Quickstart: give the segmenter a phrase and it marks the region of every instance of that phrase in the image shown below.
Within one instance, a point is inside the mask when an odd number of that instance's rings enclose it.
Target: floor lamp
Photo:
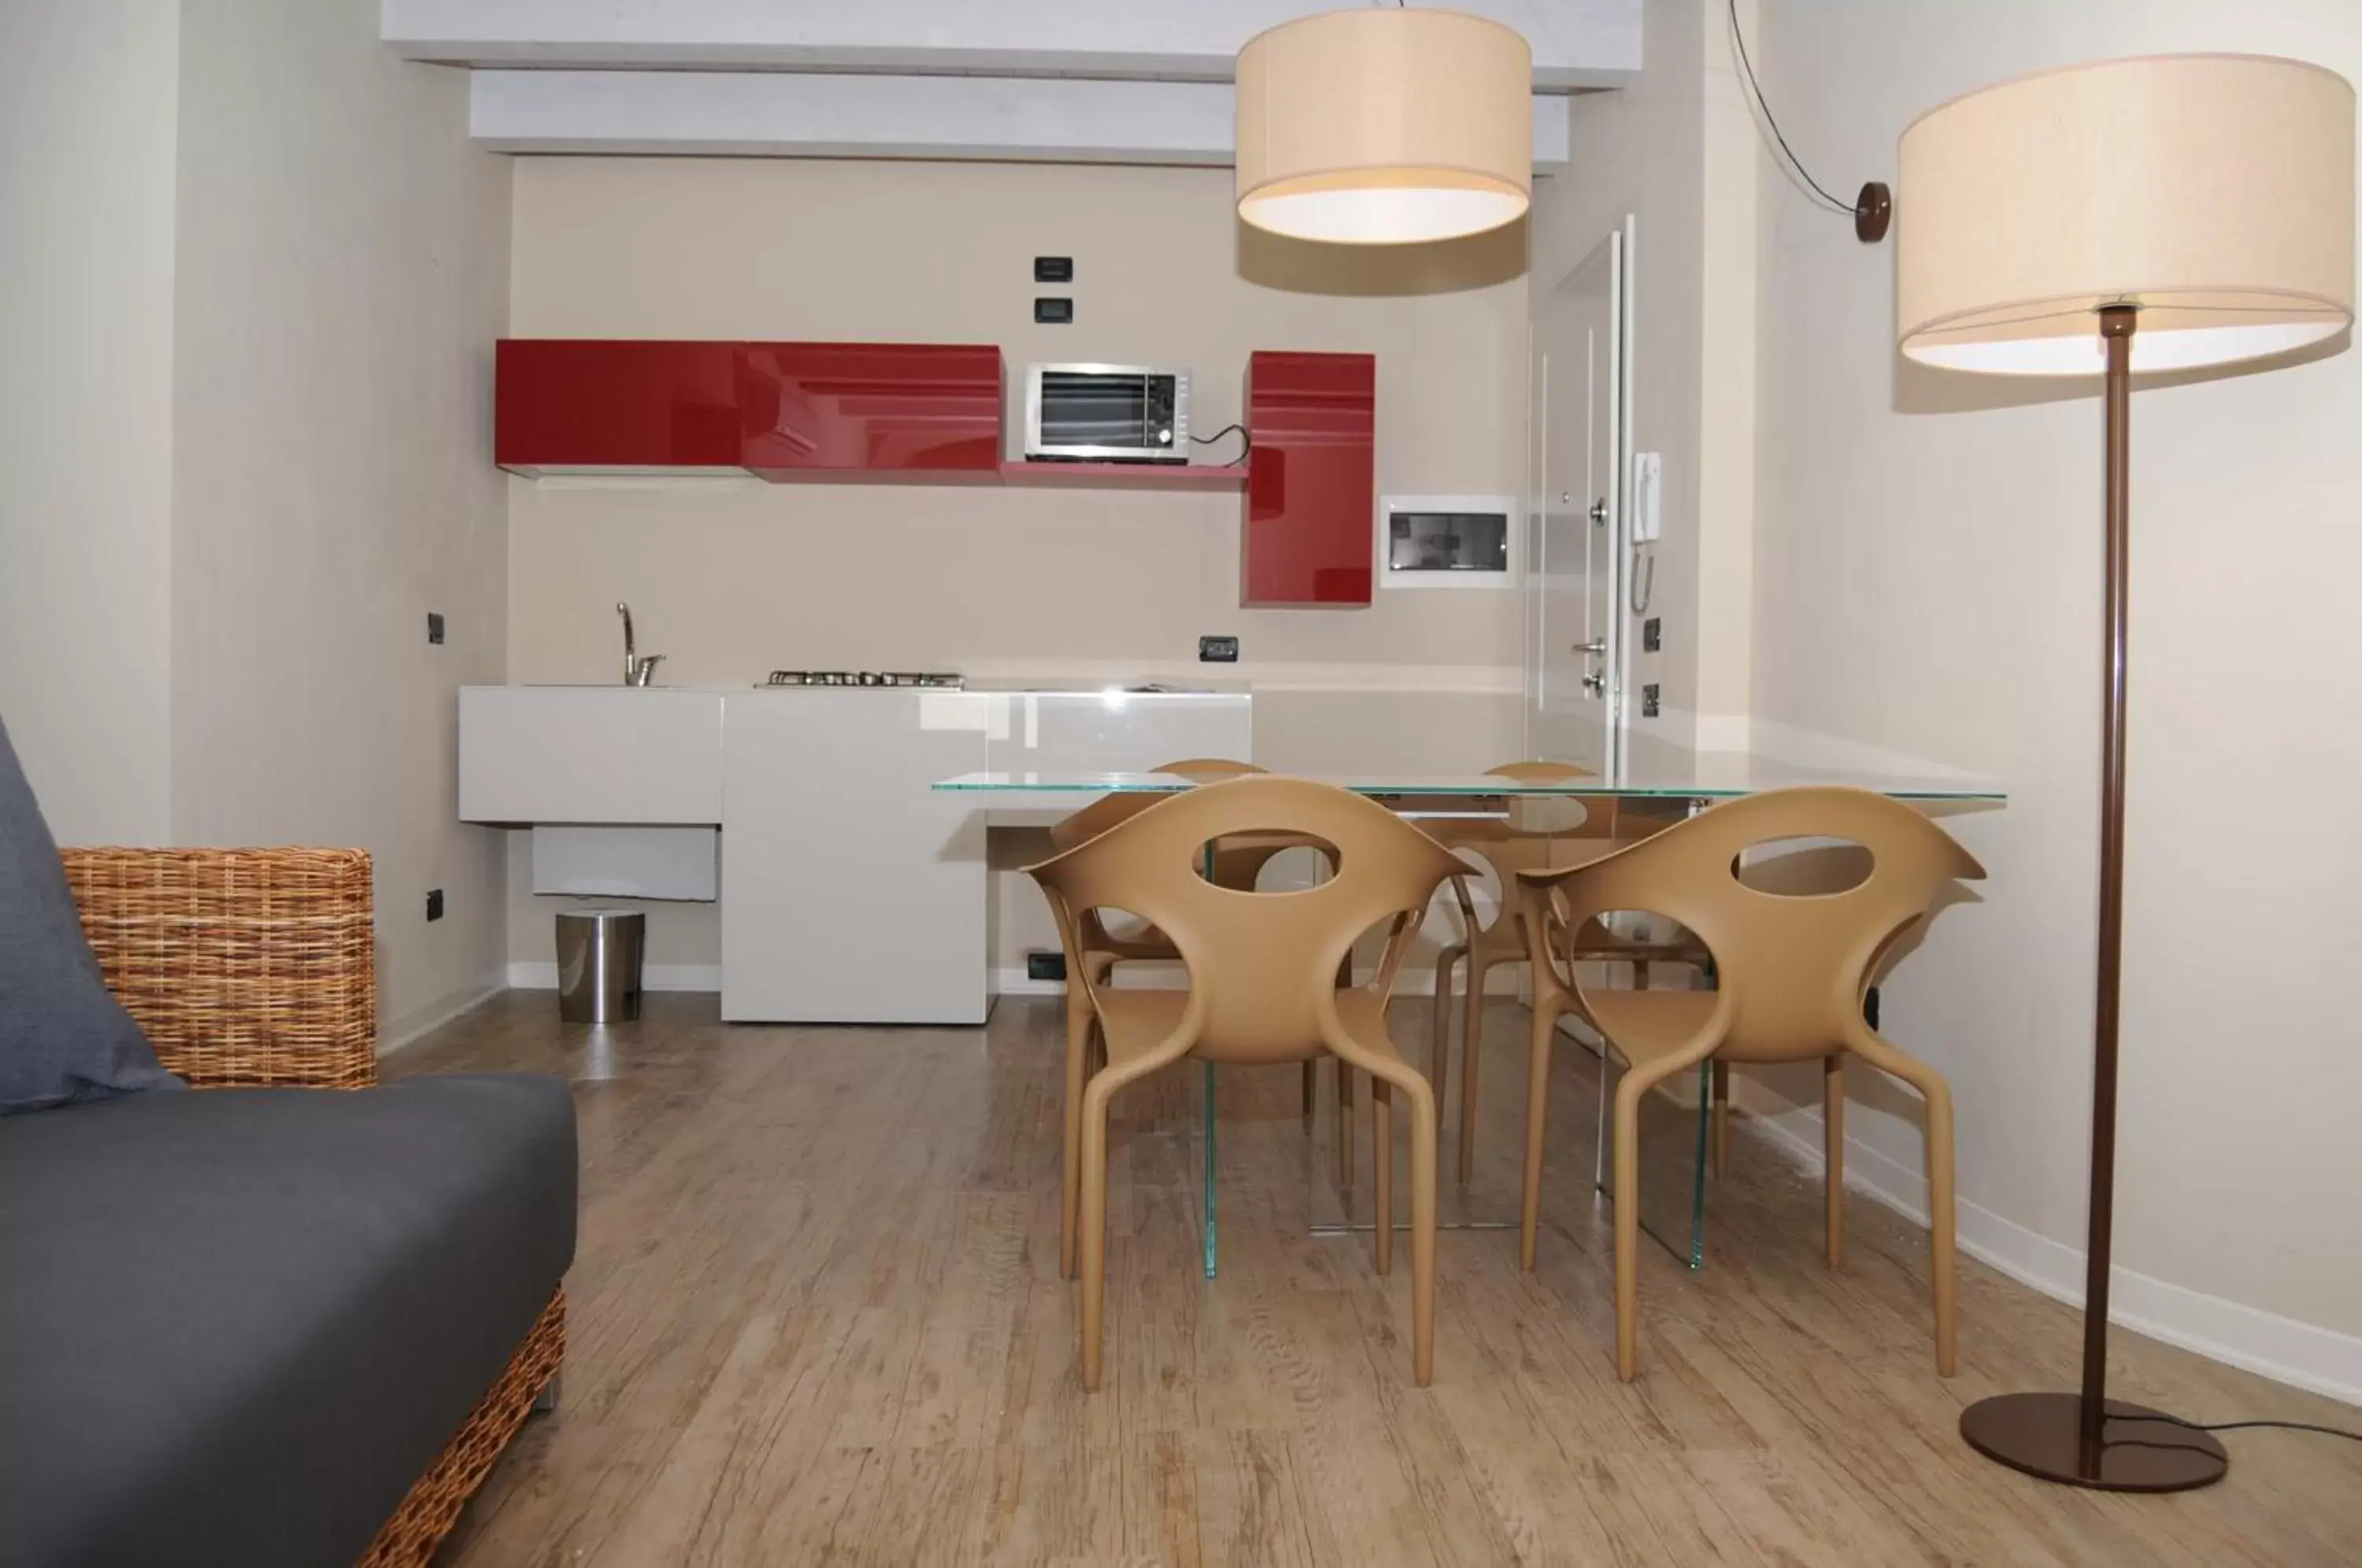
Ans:
[[[2105,1397],[2114,1160],[2126,753],[2128,449],[2131,378],[2150,371],[2200,371],[2298,351],[2346,331],[2354,317],[2355,94],[2342,76],[2302,61],[2254,56],[2188,55],[2108,61],[2047,72],[1977,91],[1928,112],[1905,130],[1899,144],[1897,300],[1901,353],[1926,365],[1961,371],[2041,376],[2101,376],[2105,393],[2105,632],[2093,1098],[2082,1379],[2080,1391],[2007,1394],[1978,1401],[1962,1414],[1964,1440],[1994,1461],[2056,1482],[2112,1490],[2177,1491],[2219,1480],[2229,1462],[2219,1442],[2175,1418]]]

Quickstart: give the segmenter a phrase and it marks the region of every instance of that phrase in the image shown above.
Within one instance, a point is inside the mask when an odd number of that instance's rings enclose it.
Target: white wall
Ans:
[[[379,44],[373,0],[187,0],[181,53],[172,583],[173,834],[180,843],[299,842],[366,847],[375,856],[381,1012],[390,1039],[498,982],[504,940],[504,858],[499,834],[456,820],[456,687],[500,679],[505,657],[505,492],[489,455],[491,354],[506,317],[510,161],[468,145],[463,72],[398,61]],[[444,889],[447,915],[437,924],[424,920],[426,889]],[[428,611],[445,613],[447,643],[427,645]]]
[[[55,834],[64,844],[161,843],[170,839],[172,267],[178,7],[162,0],[0,0],[0,709]]]
[[[1638,617],[1628,627],[1633,734],[1638,745],[1745,750],[1749,704],[1756,297],[1753,132],[1726,44],[1725,0],[1645,0],[1643,74],[1635,87],[1573,100],[1568,171],[1538,184],[1532,220],[1532,298],[1555,286],[1629,214],[1638,230],[1630,278],[1635,310],[1633,449],[1663,456],[1662,525],[1648,613],[1661,619],[1662,651],[1641,653]],[[1639,686],[1661,685],[1661,717],[1639,718]],[[1754,0],[1743,0],[1739,12],[1753,27]]]
[[[2312,1383],[2362,1391],[2362,1342],[2303,1330],[2362,1335],[2352,1195],[2362,1184],[2362,1068],[2345,962],[2362,930],[2362,829],[2343,804],[2362,765],[2362,629],[2350,606],[2362,546],[2352,521],[2362,485],[2362,357],[2350,352],[2291,370],[2138,392],[2135,403],[2130,838],[2116,1252],[2119,1309],[2258,1361],[2282,1355]],[[1948,1072],[1958,1096],[1964,1236],[2056,1285],[2079,1280],[2087,1160],[2099,721],[2101,412],[2089,389],[2032,388],[1905,370],[1893,351],[1893,247],[1860,247],[1844,219],[1815,211],[1764,163],[1753,693],[1756,718],[1995,774],[2012,792],[2006,812],[1955,823],[1992,872],[1980,906],[1949,912],[1887,988],[1888,1032]],[[2027,70],[2085,59],[2194,49],[2290,53],[2362,78],[2362,9],[2324,0],[2227,6],[2207,0],[2087,6],[2000,0],[1975,7],[1921,0],[1771,0],[1763,80],[1791,140],[1826,184],[1893,178],[1895,138],[1912,116],[1957,93]],[[1859,1169],[1908,1191],[1920,1158],[1913,1104],[1857,1079]]]
[[[998,343],[1016,390],[1029,360],[1092,359],[1185,365],[1194,371],[1192,425],[1208,434],[1239,417],[1246,358],[1256,348],[1374,352],[1378,363],[1376,473],[1381,493],[1517,493],[1524,457],[1525,234],[1517,228],[1463,246],[1333,256],[1239,228],[1229,170],[716,160],[525,158],[517,160],[512,329],[520,336],[826,338]],[[752,683],[778,667],[948,668],[983,676],[1086,679],[1238,678],[1258,690],[1257,756],[1282,767],[1480,769],[1519,755],[1522,607],[1516,593],[1382,591],[1365,611],[1239,609],[1240,496],[953,486],[516,481],[511,489],[510,672],[518,681],[612,680],[621,651],[614,601],[633,602],[643,650],[665,652],[668,682]],[[1076,326],[1034,325],[1031,259],[1038,252],[1075,257]],[[711,963],[711,915],[668,909],[650,923],[651,963]],[[551,904],[523,892],[522,856],[514,861],[513,959],[548,961]],[[1242,663],[1212,671],[1193,662],[1199,633],[1240,634]],[[1006,959],[1051,937],[1046,921],[1006,926]]]

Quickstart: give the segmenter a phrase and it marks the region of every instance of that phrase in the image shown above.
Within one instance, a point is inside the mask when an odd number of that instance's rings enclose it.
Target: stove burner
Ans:
[[[780,669],[770,672],[764,685],[773,688],[843,687],[862,688],[914,688],[936,690],[963,690],[965,678],[957,673],[942,672],[814,670]]]

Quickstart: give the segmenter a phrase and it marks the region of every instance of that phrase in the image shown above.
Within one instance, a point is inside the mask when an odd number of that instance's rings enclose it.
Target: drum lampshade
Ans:
[[[2107,61],[2045,72],[1982,89],[1930,110],[1904,131],[1899,153],[1897,315],[1902,353],[1923,363],[1963,370],[2038,375],[2099,374],[2104,363],[2094,312],[2110,304],[2140,307],[2131,349],[2134,372],[2234,363],[2304,347],[2344,331],[2354,319],[2355,91],[2339,74],[2300,61],[2256,56],[2183,54]]]
[[[1426,8],[1368,8],[1316,15],[1266,30],[1246,42],[1236,61],[1236,200],[1242,220],[1272,232],[1310,240],[1366,244],[1431,241],[1482,232],[1513,221],[1528,209],[1531,186],[1531,50],[1516,30],[1472,15]]]

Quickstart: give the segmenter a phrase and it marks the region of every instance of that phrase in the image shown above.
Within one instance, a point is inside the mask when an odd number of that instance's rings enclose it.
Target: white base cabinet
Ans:
[[[933,780],[985,767],[988,698],[979,693],[817,690],[734,694],[728,701],[722,844],[722,1016],[727,1021],[978,1025],[989,1009],[985,826],[971,800],[929,790]]]
[[[988,770],[1136,771],[1187,756],[1251,756],[1252,709],[1248,694],[728,689],[522,686],[462,688],[459,702],[459,816],[468,822],[535,826],[535,880],[555,890],[652,898],[713,898],[712,830],[718,826],[722,1015],[732,1021],[975,1025],[985,1021],[993,991],[988,823],[1046,823],[1093,798],[1044,796],[1011,807],[929,788],[946,777]]]

